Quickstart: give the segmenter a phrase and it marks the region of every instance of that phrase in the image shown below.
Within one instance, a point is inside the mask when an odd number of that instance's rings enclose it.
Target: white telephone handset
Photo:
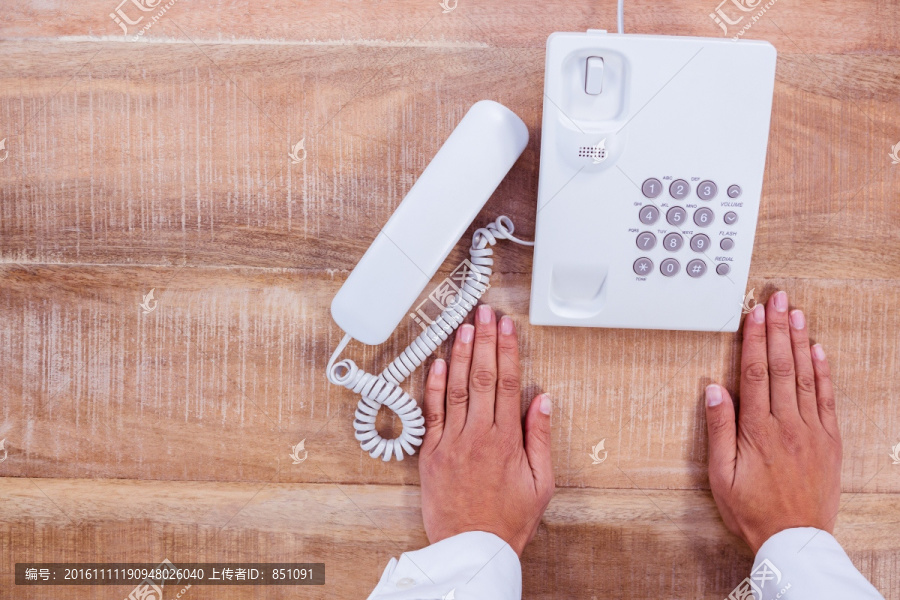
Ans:
[[[355,437],[373,458],[403,460],[404,453],[412,455],[425,433],[423,415],[415,400],[398,387],[462,322],[484,292],[491,272],[492,246],[499,239],[508,239],[523,245],[534,245],[513,236],[514,225],[505,215],[475,232],[470,250],[472,268],[455,300],[379,375],[367,374],[350,359],[336,360],[352,338],[370,345],[382,344],[389,337],[465,231],[526,147],[529,133],[523,121],[505,106],[492,101],[479,101],[470,108],[385,225],[334,298],[330,310],[335,321],[346,334],[328,362],[327,379],[361,395],[354,421]],[[376,431],[375,420],[382,405],[399,415],[403,429],[399,437],[387,441]]]

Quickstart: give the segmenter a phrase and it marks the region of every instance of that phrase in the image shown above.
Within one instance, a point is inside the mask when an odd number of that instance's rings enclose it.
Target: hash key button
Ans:
[[[699,259],[694,259],[689,262],[687,266],[687,271],[688,275],[695,278],[700,277],[706,273],[707,269],[705,262]]]

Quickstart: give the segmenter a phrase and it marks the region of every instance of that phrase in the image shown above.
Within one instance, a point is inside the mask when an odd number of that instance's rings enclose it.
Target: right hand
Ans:
[[[810,347],[805,317],[799,309],[789,313],[786,292],[778,292],[771,297],[765,307],[757,304],[744,321],[740,390],[740,416],[735,421],[735,407],[728,392],[719,385],[709,385],[706,392],[709,439],[709,476],[712,493],[726,526],[749,544],[755,554],[769,537],[787,528],[812,527],[832,533],[839,507],[842,445],[835,410],[835,401],[829,365],[820,345]]]

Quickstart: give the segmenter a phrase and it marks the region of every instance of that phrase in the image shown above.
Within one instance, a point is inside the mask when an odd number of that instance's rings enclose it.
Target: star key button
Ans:
[[[645,257],[641,257],[634,262],[633,267],[634,272],[638,275],[647,275],[652,271],[653,267],[653,263],[650,259]]]

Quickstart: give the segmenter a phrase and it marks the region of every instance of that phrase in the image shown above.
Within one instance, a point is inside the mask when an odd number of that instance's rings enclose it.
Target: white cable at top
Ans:
[[[624,25],[624,0],[618,0],[617,13],[617,29],[619,34],[625,34]]]
[[[491,247],[500,239],[507,239],[522,245],[533,246],[534,242],[522,240],[513,236],[514,226],[508,216],[500,216],[493,222],[475,231],[470,252],[471,267],[454,301],[378,376],[362,371],[351,359],[336,360],[351,339],[349,334],[344,336],[328,362],[326,375],[330,382],[347,388],[361,395],[355,415],[354,428],[362,449],[375,458],[403,460],[404,454],[413,455],[425,432],[423,413],[415,400],[398,386],[441,345],[460,325],[487,289],[493,263]],[[386,440],[377,431],[375,425],[378,412],[383,405],[400,417],[402,432],[397,438]]]

